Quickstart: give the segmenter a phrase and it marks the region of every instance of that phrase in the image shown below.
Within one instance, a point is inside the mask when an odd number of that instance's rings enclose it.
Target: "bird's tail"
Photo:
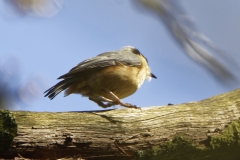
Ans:
[[[47,97],[51,99],[51,100],[61,92],[66,89],[74,83],[75,82],[68,80],[70,79],[65,79],[61,81],[55,85],[44,92],[45,93],[46,93],[45,97]]]

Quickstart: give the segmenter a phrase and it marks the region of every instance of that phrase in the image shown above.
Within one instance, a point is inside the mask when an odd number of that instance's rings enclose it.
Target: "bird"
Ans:
[[[62,80],[44,92],[46,97],[52,100],[56,96],[61,92],[65,90],[64,96],[67,96],[71,94],[80,94],[84,97],[88,97],[92,101],[96,103],[100,106],[104,108],[110,107],[116,105],[118,105],[129,108],[140,108],[135,105],[128,103],[124,103],[120,100],[131,95],[137,91],[146,79],[157,78],[151,71],[148,63],[148,59],[137,49],[131,46],[125,46],[119,50],[113,51],[105,52],[89,59],[85,60],[77,65],[73,68],[67,73],[59,77]]]

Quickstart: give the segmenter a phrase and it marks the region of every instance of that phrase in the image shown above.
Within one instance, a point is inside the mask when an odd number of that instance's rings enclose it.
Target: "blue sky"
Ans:
[[[131,45],[137,48],[148,58],[152,71],[158,77],[150,82],[146,81],[138,91],[130,97],[123,99],[123,102],[128,102],[142,107],[151,106],[163,106],[169,103],[176,104],[200,100],[238,88],[240,84],[230,85],[224,85],[218,82],[211,74],[191,60],[175,42],[165,28],[164,24],[155,17],[150,14],[136,9],[130,1],[126,0],[106,0],[102,1],[86,0],[73,0],[66,1],[58,14],[50,18],[41,18],[22,15],[10,17],[1,11],[0,14],[0,63],[4,62],[11,57],[17,58],[20,64],[22,72],[21,82],[23,82],[32,77],[41,80],[40,90],[44,91],[58,82],[57,78],[67,72],[81,61],[107,51],[118,50],[124,46]],[[193,17],[200,31],[206,35],[218,46],[223,49],[238,62],[240,62],[240,29],[240,2],[236,0],[231,1],[207,0],[196,1],[186,0],[182,0],[182,5],[188,14]],[[63,92],[54,99],[50,100],[40,95],[36,101],[29,103],[15,104],[14,109],[19,110],[42,111],[70,111],[97,110],[102,109],[94,103],[81,95],[71,95],[67,97],[63,97]],[[4,7],[4,3],[0,3],[0,8]]]

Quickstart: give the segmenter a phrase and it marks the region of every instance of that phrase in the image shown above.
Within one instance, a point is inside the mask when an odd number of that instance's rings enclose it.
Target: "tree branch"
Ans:
[[[40,112],[12,111],[8,114],[10,118],[6,118],[7,112],[2,110],[0,113],[0,133],[10,135],[14,137],[11,147],[2,135],[0,145],[5,147],[0,148],[0,157],[7,158],[12,158],[21,156],[25,158],[49,158],[53,159],[60,158],[65,158],[102,159],[146,159],[150,157],[160,157],[163,159],[168,159],[187,156],[194,156],[198,155],[198,159],[211,158],[218,151],[223,154],[222,147],[225,147],[226,154],[230,153],[232,145],[239,148],[240,130],[239,126],[240,108],[240,89],[197,102],[193,102],[177,105],[162,107],[151,107],[139,109],[119,109],[107,111],[77,112]],[[240,157],[239,153],[235,153],[235,156]],[[13,129],[16,128],[15,122],[17,123],[17,131]],[[15,121],[11,116],[15,116]],[[227,145],[229,150],[226,149]]]

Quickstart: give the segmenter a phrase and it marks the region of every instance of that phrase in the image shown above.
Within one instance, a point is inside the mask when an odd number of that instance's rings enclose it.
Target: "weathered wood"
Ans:
[[[75,157],[87,159],[135,159],[140,150],[145,150],[160,144],[165,144],[180,136],[185,137],[190,140],[195,144],[204,148],[210,147],[211,137],[216,137],[222,134],[226,127],[233,122],[239,119],[240,115],[240,89],[197,102],[193,102],[177,105],[161,107],[151,107],[139,109],[119,109],[107,111],[95,112],[38,112],[16,111],[11,111],[15,118],[18,128],[17,134],[14,139],[10,150],[0,152],[0,157],[11,158],[20,156],[27,158],[50,158],[54,159],[58,158]]]

